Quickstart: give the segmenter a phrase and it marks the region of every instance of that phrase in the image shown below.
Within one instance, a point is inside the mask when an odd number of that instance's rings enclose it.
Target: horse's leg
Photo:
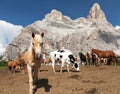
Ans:
[[[88,61],[89,66],[91,66],[90,61],[90,59],[86,60]]]
[[[111,56],[111,62],[110,63],[111,63],[111,65],[113,66],[115,62],[114,62],[114,58]],[[112,63],[111,62],[112,62]]]
[[[87,59],[86,62],[88,66],[90,66],[89,61],[89,59]]]
[[[90,59],[90,67],[92,64],[92,59]]]
[[[36,82],[38,79],[38,68],[37,67],[33,67],[32,69],[32,73],[33,83],[33,89],[37,88],[36,87],[36,83],[38,82]],[[34,91],[33,90],[33,92],[34,92]]]
[[[35,68],[34,70],[33,81],[37,81],[38,79],[38,69],[40,68]]]
[[[34,85],[35,79],[35,68],[36,67],[32,68],[32,73],[33,83]]]
[[[25,74],[26,65],[23,63],[22,64],[22,68],[23,66],[22,73]]]
[[[99,66],[103,65],[102,64],[102,62],[101,58],[98,58],[98,62],[97,60]]]
[[[82,67],[83,63],[81,60],[81,65]]]
[[[53,71],[55,74],[55,61],[56,60],[52,59],[52,65]]]
[[[80,59],[80,64],[82,67],[82,61]]]
[[[90,59],[90,65],[92,65],[92,59]]]
[[[33,74],[33,86],[34,92],[33,90],[34,94],[37,88],[38,75],[38,69],[40,68],[34,67]]]
[[[116,65],[118,65],[118,61],[117,57],[115,57],[115,61]]]
[[[89,65],[88,60],[85,61],[87,66]]]
[[[88,59],[89,66],[91,66],[90,61],[90,59]]]
[[[27,67],[29,79],[29,94],[33,94],[33,81],[32,74],[32,70],[31,65],[30,67],[27,63]]]
[[[117,62],[115,57],[113,57],[113,61],[115,66],[117,65]]]
[[[60,73],[62,74],[62,69],[64,66],[64,61],[62,61]]]
[[[68,73],[70,73],[69,68],[69,64],[67,64],[67,69]]]
[[[62,71],[63,65],[61,65],[60,73],[62,74]]]
[[[15,74],[15,70],[16,72],[15,67],[16,67],[15,65],[12,69],[14,74]]]
[[[9,75],[11,73],[12,69],[13,68],[9,66],[8,73]]]

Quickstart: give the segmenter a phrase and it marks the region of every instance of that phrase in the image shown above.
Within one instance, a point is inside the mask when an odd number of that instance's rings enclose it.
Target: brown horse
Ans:
[[[38,81],[38,72],[42,62],[43,62],[42,47],[43,49],[43,40],[44,34],[42,31],[40,34],[36,34],[32,33],[31,45],[30,45],[29,49],[25,52],[24,56],[24,60],[27,65],[28,74],[29,78],[29,94],[33,94],[35,92],[34,89],[34,83],[37,79]]]
[[[15,72],[20,70],[20,68],[19,64],[17,64],[15,60],[12,60],[8,62],[8,69],[9,67],[8,73],[15,73]]]
[[[24,72],[22,73],[25,74],[25,70],[27,69],[26,63],[24,61],[24,56],[25,58],[24,54],[20,54],[22,55],[19,55],[17,59],[15,60],[18,65],[20,65],[20,69]]]
[[[114,52],[110,50],[104,51],[96,49],[92,49],[91,53],[95,53],[100,59],[103,58],[111,58],[111,60],[116,66],[117,62],[118,64],[116,56]]]
[[[92,57],[91,52],[87,52],[86,55],[87,62],[89,65],[93,65],[91,64],[92,62],[91,63]]]

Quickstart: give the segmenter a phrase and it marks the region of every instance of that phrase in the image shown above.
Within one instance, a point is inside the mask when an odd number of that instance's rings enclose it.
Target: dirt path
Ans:
[[[64,67],[64,71],[63,74],[60,74],[59,72],[60,66],[58,66],[56,67],[57,71],[55,74],[53,72],[51,66],[42,66],[39,73],[39,79],[36,84],[37,86],[37,88],[35,94],[120,94],[120,66],[102,66],[98,67],[92,66],[84,66],[80,67],[81,71],[79,72],[75,72],[67,73],[67,72]],[[19,73],[13,74],[9,74],[7,73],[7,69],[2,70],[4,71],[0,71],[0,94],[28,94],[28,87],[29,89],[28,81],[28,77],[27,73],[25,74]]]

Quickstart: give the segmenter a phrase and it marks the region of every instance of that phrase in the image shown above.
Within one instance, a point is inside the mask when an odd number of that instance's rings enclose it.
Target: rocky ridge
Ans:
[[[43,20],[40,20],[35,22],[30,25],[29,25],[23,29],[22,28],[21,34],[20,34],[16,37],[14,39],[8,46],[5,53],[4,54],[4,58],[8,58],[10,59],[17,58],[18,55],[25,52],[28,47],[29,47],[31,35],[30,36],[31,32],[39,33],[41,31],[45,33],[45,39],[44,50],[49,53],[50,51],[64,47],[70,50],[76,55],[78,55],[78,52],[82,52],[85,53],[93,48],[95,48],[103,50],[112,50],[116,52],[118,52],[120,49],[120,30],[116,30],[112,25],[110,22],[108,22],[106,17],[104,13],[101,9],[99,5],[100,4],[95,3],[92,7],[88,14],[87,18],[83,17],[73,20],[69,17],[68,16],[64,16],[61,12],[54,9],[50,12],[52,13],[48,13]]]

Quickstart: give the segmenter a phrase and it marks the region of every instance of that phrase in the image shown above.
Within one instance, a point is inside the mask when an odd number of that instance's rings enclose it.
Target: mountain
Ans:
[[[93,48],[104,50],[112,50],[116,52],[119,52],[120,50],[120,30],[116,30],[112,25],[110,22],[108,22],[106,17],[104,13],[100,7],[98,3],[95,3],[90,10],[87,17],[81,17],[74,20],[73,20],[69,17],[62,14],[61,12],[54,9],[49,13],[44,16],[46,17],[42,20],[37,21],[29,25],[23,29],[22,30],[20,34],[16,37],[14,39],[8,46],[5,53],[4,54],[4,58],[8,58],[10,59],[17,58],[18,55],[24,53],[28,48],[30,44],[31,32],[33,32],[38,33],[42,31],[45,33],[45,37],[44,50],[49,53],[51,51],[55,49],[58,49],[63,47],[68,49],[71,50],[76,56],[80,52],[86,53],[86,52],[91,50]]]
[[[1,20],[0,21],[0,55],[2,55],[6,48],[8,44],[12,42],[13,38],[19,34],[21,29],[24,28],[22,26],[18,25],[14,25],[5,21]]]

